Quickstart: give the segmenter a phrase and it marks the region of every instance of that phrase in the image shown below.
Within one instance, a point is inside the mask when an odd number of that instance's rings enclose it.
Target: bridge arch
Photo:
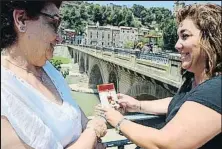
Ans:
[[[161,82],[155,81],[155,83],[151,81],[145,81],[145,80],[142,82],[138,82],[134,83],[130,89],[125,93],[131,96],[135,97],[139,100],[152,100],[161,99],[161,98],[173,96],[173,95],[170,91],[163,87],[163,85],[159,83]]]
[[[144,82],[140,82],[134,83],[130,89],[128,90],[126,94],[134,97],[138,99],[139,100],[153,100],[157,99],[156,95],[155,92],[156,94],[156,89],[154,84],[152,82],[148,81]]]
[[[80,73],[84,73],[85,71],[85,64],[83,56],[81,56],[79,64],[79,71]]]
[[[110,83],[114,83],[115,88],[117,92],[119,91],[118,86],[118,80],[117,73],[116,73],[113,71],[112,70],[109,74],[109,77],[108,82]]]
[[[99,64],[95,64],[92,68],[89,75],[89,85],[88,83],[89,88],[96,89],[97,87],[98,86],[96,85],[103,84],[103,80],[100,68],[98,65]]]

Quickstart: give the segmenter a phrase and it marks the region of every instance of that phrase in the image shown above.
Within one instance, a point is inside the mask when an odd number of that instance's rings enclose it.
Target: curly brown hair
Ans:
[[[208,4],[198,4],[188,5],[184,7],[179,10],[176,16],[176,20],[178,25],[184,20],[187,18],[191,19],[199,30],[200,30],[200,47],[203,52],[207,55],[206,66],[206,72],[207,76],[211,78],[219,73],[219,75],[222,71],[222,56],[221,47],[222,49],[221,40],[221,30],[222,26],[221,19],[221,13],[222,13],[220,5],[207,3]]]

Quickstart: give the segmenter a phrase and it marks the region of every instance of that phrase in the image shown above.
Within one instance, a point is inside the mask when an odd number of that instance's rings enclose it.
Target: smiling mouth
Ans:
[[[181,53],[181,60],[183,60],[189,55],[189,51],[188,53]]]

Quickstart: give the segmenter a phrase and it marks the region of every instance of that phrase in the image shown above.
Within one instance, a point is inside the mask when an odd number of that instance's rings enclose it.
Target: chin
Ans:
[[[53,54],[49,54],[51,55],[47,55],[46,60],[51,60],[53,58]]]
[[[191,68],[191,64],[186,62],[182,62],[181,67],[186,70],[190,72],[193,72]]]

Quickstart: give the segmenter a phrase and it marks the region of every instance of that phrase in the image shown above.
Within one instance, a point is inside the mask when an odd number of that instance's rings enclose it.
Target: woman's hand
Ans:
[[[130,96],[124,94],[120,94],[119,92],[118,97],[118,102],[121,108],[122,107],[125,111],[130,112],[140,112],[140,101],[137,100]]]
[[[99,117],[95,117],[94,119],[90,120],[87,124],[87,129],[89,128],[94,130],[96,134],[96,136],[100,138],[101,137],[105,136],[106,132],[107,134],[107,130],[106,121],[103,119],[105,118]]]
[[[97,106],[96,109],[98,111],[100,111],[100,115],[101,113],[108,123],[109,122],[113,127],[117,127],[116,126],[118,123],[123,117],[123,115],[118,111],[113,108],[109,107],[106,107],[102,108],[101,106]]]

